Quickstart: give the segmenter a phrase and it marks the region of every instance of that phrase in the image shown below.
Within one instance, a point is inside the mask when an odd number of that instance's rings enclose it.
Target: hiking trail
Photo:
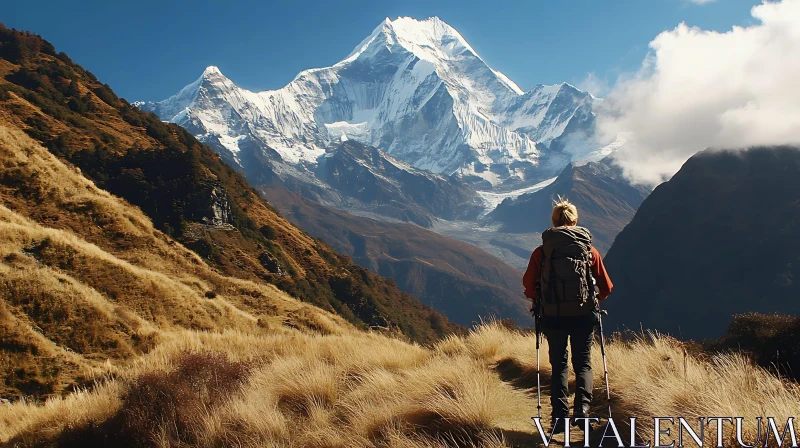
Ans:
[[[508,402],[498,417],[497,424],[508,446],[514,448],[543,447],[542,437],[538,432],[531,417],[537,416],[536,377],[525,371],[514,361],[510,359],[500,361],[493,369],[501,383],[501,387],[505,389],[513,399]],[[600,391],[597,386],[603,386],[595,384],[595,400],[592,406],[593,416],[600,416],[602,422],[593,424],[595,429],[590,436],[590,446],[598,446],[605,421],[602,411],[605,407],[605,398],[598,395]],[[542,370],[541,376],[542,392],[541,400],[542,404],[541,417],[542,425],[546,432],[550,430],[550,372]],[[582,428],[572,427],[570,431],[570,444],[574,447],[582,447],[584,442],[584,433]],[[564,434],[555,434],[549,447],[564,447]],[[570,372],[570,403],[574,395],[574,373]]]

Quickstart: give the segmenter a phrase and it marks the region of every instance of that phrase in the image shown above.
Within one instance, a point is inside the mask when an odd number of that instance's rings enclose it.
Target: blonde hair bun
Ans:
[[[569,226],[577,225],[578,219],[578,212],[576,206],[570,202],[567,198],[558,195],[553,202],[552,223],[554,227]]]

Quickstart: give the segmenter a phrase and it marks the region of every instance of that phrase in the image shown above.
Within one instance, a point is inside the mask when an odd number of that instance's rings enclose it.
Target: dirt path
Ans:
[[[538,433],[531,417],[537,416],[536,378],[524,375],[521,368],[509,361],[500,363],[495,369],[498,378],[512,399],[507,404],[497,423],[508,445],[513,448],[542,447],[542,438]],[[543,374],[541,378],[542,390],[542,423],[545,431],[550,431],[550,376]],[[581,448],[584,444],[584,433],[582,429],[572,427],[570,433],[570,445]],[[597,446],[602,433],[602,426],[591,434],[590,446]],[[564,434],[554,436],[550,447],[564,446]],[[602,408],[602,404],[598,403],[592,407],[596,410]],[[571,380],[570,388],[574,390],[574,385]],[[595,386],[595,394],[599,392]]]

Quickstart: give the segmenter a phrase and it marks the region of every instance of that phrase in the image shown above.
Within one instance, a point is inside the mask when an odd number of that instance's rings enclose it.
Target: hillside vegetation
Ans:
[[[244,178],[182,128],[162,123],[155,115],[144,113],[119,98],[105,85],[38,36],[0,27],[0,122],[24,131],[101,188],[139,208],[158,231],[180,242],[221,274],[255,282],[267,282],[302,300],[339,315],[359,328],[378,327],[400,333],[418,342],[431,342],[445,334],[459,329],[440,314],[399,290],[396,283],[355,264],[323,242],[313,239],[284,219],[249,186]],[[96,245],[112,245],[119,253],[138,246],[137,241],[128,239],[126,234],[100,234],[96,227],[104,228],[108,222],[96,222],[71,228]],[[47,201],[47,197],[31,197],[24,172],[10,171],[3,175],[8,187],[17,190],[8,196],[7,208],[23,198],[37,202]],[[29,206],[32,219],[60,229],[62,211],[55,205],[47,214]],[[30,167],[32,173],[40,168]]]
[[[60,393],[92,380],[93,371],[106,365],[125,365],[153,348],[177,330],[217,331],[233,329],[259,334],[278,326],[328,333],[355,331],[344,319],[291,298],[269,284],[220,275],[195,254],[154,228],[150,220],[139,211],[100,189],[19,131],[3,126],[0,120],[0,320],[0,376],[2,380],[1,396],[16,398],[21,394],[37,397]]]
[[[725,333],[720,339],[706,341],[702,344],[706,351],[718,353],[730,351],[741,351],[745,353],[761,366],[780,375],[800,381],[800,316],[791,316],[776,314],[761,314],[752,312],[734,316]]]
[[[112,371],[115,378],[99,383],[96,387],[39,405],[20,402],[0,408],[0,439],[26,446],[239,446],[423,447],[442,446],[538,446],[541,440],[529,418],[536,414],[535,385],[535,358],[533,335],[520,333],[493,323],[477,328],[467,336],[452,336],[428,349],[376,334],[311,335],[282,331],[266,336],[247,335],[240,332],[204,333],[189,330],[147,355],[131,369]],[[794,383],[787,383],[733,354],[702,360],[686,354],[682,343],[666,337],[642,336],[632,341],[610,343],[608,352],[613,412],[618,423],[630,416],[704,416],[729,415],[745,417],[744,440],[755,441],[755,417],[769,415],[783,421],[800,413],[800,388]],[[638,435],[641,440],[653,440],[652,426],[640,425]],[[734,445],[733,425],[725,426],[724,446]],[[705,431],[705,446],[715,445],[716,431]],[[602,370],[594,370],[598,389],[602,386]],[[606,404],[601,397],[595,401],[598,415]],[[549,366],[543,364],[543,382],[548,383]],[[572,432],[573,443],[582,440],[582,432]],[[594,350],[594,365],[600,366],[599,350]],[[619,427],[627,444],[629,428]]]

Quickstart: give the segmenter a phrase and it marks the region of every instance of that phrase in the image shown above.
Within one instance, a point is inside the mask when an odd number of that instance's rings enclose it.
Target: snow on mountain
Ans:
[[[567,84],[537,86],[525,93],[505,75],[489,67],[457,31],[436,17],[421,21],[406,17],[385,20],[344,59],[333,66],[302,71],[287,86],[274,91],[252,92],[238,87],[215,67],[208,67],[199,79],[164,101],[140,103],[140,108],[154,112],[163,119],[180,124],[224,154],[227,160],[239,165],[247,174],[259,171],[259,161],[270,160],[270,170],[282,165],[311,171],[325,151],[341,141],[352,140],[375,147],[419,169],[447,175],[457,173],[487,188],[505,183],[525,187],[556,175],[569,161],[582,159],[597,148],[586,142],[587,129],[592,125],[594,97]],[[550,143],[575,131],[577,145],[550,151]]]
[[[373,147],[363,145],[353,140],[349,140],[342,143],[319,159],[314,173],[316,177],[334,189],[339,197],[338,208],[353,212],[368,212],[392,219],[410,222],[429,228],[436,218],[448,220],[477,218],[483,207],[483,201],[474,188],[462,180],[417,169]]]
[[[530,186],[516,190],[498,193],[485,191],[478,191],[479,195],[483,198],[485,205],[485,209],[481,216],[484,216],[491,212],[506,199],[515,199],[524,194],[533,193],[543,189],[554,182],[558,178],[556,177],[551,178]]]

